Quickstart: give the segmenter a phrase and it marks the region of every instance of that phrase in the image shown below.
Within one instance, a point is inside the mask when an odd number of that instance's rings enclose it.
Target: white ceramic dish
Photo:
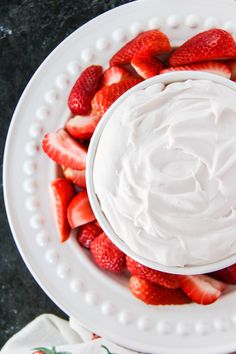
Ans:
[[[205,307],[194,304],[184,306],[160,307],[147,306],[136,299],[129,293],[127,278],[108,274],[99,270],[84,251],[80,249],[73,237],[63,245],[60,244],[49,201],[48,182],[56,176],[55,166],[41,151],[41,140],[44,133],[63,126],[69,114],[66,105],[68,94],[78,74],[91,63],[97,63],[106,66],[109,57],[126,41],[142,30],[156,27],[164,31],[170,38],[174,45],[178,45],[194,34],[212,26],[224,27],[236,34],[236,3],[232,0],[183,0],[179,1],[173,0],[140,0],[115,9],[93,20],[69,36],[46,60],[32,78],[20,100],[13,117],[6,144],[4,160],[4,193],[7,212],[13,235],[24,260],[35,278],[46,292],[67,314],[78,318],[84,326],[119,344],[139,351],[157,354],[170,354],[174,353],[189,354],[205,354],[231,352],[236,349],[236,291],[233,286],[216,303]]]
[[[93,166],[99,141],[107,122],[110,120],[113,113],[122,102],[131,94],[139,90],[142,90],[152,85],[159,83],[167,84],[184,81],[190,79],[204,79],[219,83],[236,91],[236,85],[234,82],[217,75],[199,72],[184,71],[182,72],[173,72],[161,75],[155,77],[140,83],[121,96],[111,107],[105,114],[99,123],[91,140],[88,150],[86,176],[88,194],[93,211],[97,219],[105,232],[112,241],[126,254],[135,259],[139,262],[151,268],[166,272],[177,274],[198,274],[209,273],[236,263],[236,254],[235,254],[220,261],[199,266],[171,267],[165,266],[153,261],[148,260],[133,252],[129,247],[114,231],[101,209],[100,203],[95,191],[93,176]]]

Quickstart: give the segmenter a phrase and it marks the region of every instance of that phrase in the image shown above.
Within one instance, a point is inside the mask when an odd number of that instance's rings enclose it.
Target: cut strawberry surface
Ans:
[[[125,264],[125,257],[124,253],[115,246],[105,234],[104,232],[97,237],[95,239],[91,244],[91,253],[96,263],[101,269],[116,273],[120,273],[123,271]]]
[[[110,62],[110,66],[127,64],[130,63],[133,57],[137,52],[144,51],[152,55],[163,54],[161,53],[169,52],[171,49],[170,43],[168,38],[165,34],[158,30],[150,30],[141,33],[133,39],[127,43],[111,58]]]
[[[56,221],[60,236],[60,241],[63,242],[67,240],[69,238],[71,229],[67,219],[67,208],[75,193],[74,189],[71,183],[65,179],[61,178],[60,178],[53,180],[51,183],[51,187],[53,202],[54,208],[55,206]]]
[[[98,226],[96,222],[93,222],[80,226],[77,234],[77,240],[80,245],[84,247],[89,249],[91,246],[92,241],[100,234],[102,233],[102,229]]]
[[[219,61],[206,61],[208,62],[204,62],[186,65],[171,67],[164,69],[160,71],[160,74],[164,74],[169,72],[178,71],[200,71],[207,72],[219,75],[229,79],[231,76],[231,71],[228,65],[223,62]]]
[[[91,101],[95,94],[98,88],[100,78],[102,74],[103,68],[98,65],[91,65],[82,72],[82,73],[75,83],[70,93],[68,100],[68,105],[71,112],[76,115],[85,115],[90,111],[91,107]]]
[[[143,80],[138,78],[133,78],[131,79],[123,80],[123,81],[106,86],[99,90],[95,95],[92,101],[92,106],[93,112],[99,116],[103,116],[103,115],[107,110],[121,95],[132,87],[141,82]]]
[[[67,217],[70,225],[72,229],[77,228],[75,227],[81,226],[95,220],[95,217],[91,208],[86,189],[83,191],[79,192],[71,201],[68,207],[67,212]]]
[[[96,115],[92,114],[91,115],[85,116],[80,116],[78,115],[68,120],[66,124],[66,129],[72,137],[76,138],[77,139],[90,139],[93,134],[100,119],[100,117]]]
[[[195,302],[203,305],[207,305],[212,303],[216,301],[220,297],[222,292],[225,288],[225,284],[220,283],[222,282],[215,283],[211,277],[204,275],[195,275],[191,276],[179,276],[180,285],[182,289],[186,294],[189,297]]]
[[[47,133],[44,137],[42,143],[42,147],[44,151],[48,156],[50,158],[55,162],[65,167],[69,167],[73,169],[84,170],[86,165],[86,161],[87,149],[83,146],[77,142],[63,129],[59,129],[56,133]]]
[[[126,257],[126,265],[127,269],[131,274],[136,276],[140,278],[160,285],[168,288],[175,289],[179,287],[180,286],[178,278],[179,277],[175,275],[162,272],[152,269],[141,264],[131,258],[127,256]]]
[[[210,274],[213,276],[213,277],[222,281],[229,284],[236,284],[236,264],[233,265],[228,267],[217,271]]]
[[[188,64],[192,63],[212,60],[223,59],[236,58],[236,45],[234,40],[230,33],[224,30],[220,29],[210,29],[210,30],[202,32],[198,34],[191,38],[179,47],[172,53],[170,57],[169,62],[171,66],[176,66]]]
[[[147,79],[152,77],[158,75],[163,68],[164,68],[164,64],[157,58],[145,52],[138,52],[138,53],[134,55],[131,61],[131,64],[136,71],[142,78]]]
[[[131,79],[134,77],[130,71],[122,67],[115,66],[111,66],[113,67],[108,68],[103,74],[102,78],[101,83],[102,86],[106,86],[110,85],[114,83],[117,83],[123,80],[130,79]]]
[[[86,188],[86,174],[85,170],[74,170],[70,168],[65,168],[63,172],[66,179],[67,179],[73,183],[77,186],[81,188]]]
[[[133,295],[140,300],[147,304],[154,305],[174,305],[187,304],[191,302],[191,301],[185,294],[181,289],[169,289],[148,281],[135,276],[130,277],[130,288]]]

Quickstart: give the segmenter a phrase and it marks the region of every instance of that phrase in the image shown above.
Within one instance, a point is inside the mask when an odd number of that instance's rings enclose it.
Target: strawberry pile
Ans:
[[[86,189],[86,182],[85,175],[87,147],[99,121],[111,105],[125,92],[142,81],[151,77],[169,72],[187,70],[211,72],[236,81],[236,45],[234,39],[228,32],[221,29],[212,29],[198,34],[188,40],[178,48],[173,49],[167,36],[159,30],[150,30],[141,33],[127,43],[110,59],[108,68],[104,71],[101,65],[91,65],[84,70],[75,83],[68,97],[68,105],[71,115],[64,128],[60,129],[56,132],[47,133],[43,138],[42,147],[50,159],[60,166],[63,177],[53,180],[50,185],[58,231],[62,243],[70,237],[72,230],[76,230],[76,236],[79,245],[90,251],[93,260],[103,270],[115,273],[130,273],[130,290],[135,297],[147,304],[154,305],[169,305],[186,304],[192,301],[205,305],[210,304],[217,300],[226,288],[226,284],[236,284],[236,264],[208,275],[178,276],[151,269],[139,263],[127,256],[113,244],[105,234],[96,220],[90,205]]]

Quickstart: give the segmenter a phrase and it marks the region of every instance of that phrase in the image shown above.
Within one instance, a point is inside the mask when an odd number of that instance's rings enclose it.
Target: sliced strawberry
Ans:
[[[76,185],[81,188],[86,188],[86,181],[85,170],[74,170],[70,168],[65,168],[63,172],[66,179],[67,179]]]
[[[71,229],[67,219],[67,208],[75,193],[74,189],[71,183],[65,179],[61,178],[60,178],[53,180],[51,183],[51,187],[53,202],[53,204],[55,208],[56,219],[57,225],[60,235],[60,241],[63,242],[67,240],[69,238]]]
[[[227,60],[229,61],[225,61],[225,63],[229,68],[231,71],[231,80],[235,80],[236,78],[236,60]]]
[[[138,53],[134,55],[131,61],[131,64],[136,71],[142,78],[146,79],[150,78],[159,74],[160,72],[164,67],[164,65],[161,61],[161,60],[145,52],[138,52]]]
[[[78,115],[68,120],[66,124],[66,129],[72,137],[76,138],[77,139],[90,139],[93,134],[98,123],[100,119],[100,117],[96,115],[92,114],[91,115],[85,116],[80,116]]]
[[[143,80],[138,78],[132,78],[134,79],[129,79],[121,81],[122,82],[112,84],[108,86],[106,86],[99,90],[95,95],[92,101],[92,108],[94,112],[95,113],[100,116],[104,116],[103,115],[106,111],[121,95],[132,87],[141,82]]]
[[[221,29],[210,29],[210,30],[202,32],[196,35],[188,40],[174,51],[171,55],[169,60],[170,66],[177,66],[197,62],[213,60],[222,59],[232,58],[236,57],[236,45],[234,40],[230,33]]]
[[[125,264],[125,257],[124,253],[115,246],[105,234],[106,233],[103,233],[96,237],[94,241],[92,241],[90,250],[95,262],[98,266],[104,270],[105,270],[116,273],[120,273],[123,271]]]
[[[122,67],[115,66],[111,66],[113,67],[110,67],[104,72],[102,77],[101,84],[102,86],[106,86],[110,85],[114,83],[117,83],[123,80],[130,79],[131,79],[134,77],[130,71]]]
[[[236,284],[236,264],[233,265],[228,267],[217,271],[212,273],[211,272],[211,276],[224,282],[230,284]]]
[[[85,169],[86,161],[87,149],[83,145],[78,143],[63,129],[59,129],[56,133],[47,133],[44,137],[42,143],[42,147],[44,151],[48,156],[50,158],[55,162],[65,167],[69,167],[73,169],[83,170]]]
[[[191,301],[184,293],[181,289],[169,289],[148,281],[135,276],[130,277],[130,288],[133,295],[140,300],[147,304],[156,305],[177,305],[190,303]]]
[[[81,226],[95,220],[95,217],[91,208],[86,189],[83,191],[79,192],[71,201],[68,207],[67,212],[67,217],[70,225],[72,229],[77,228],[75,227]]]
[[[216,284],[211,277],[204,275],[193,275],[191,276],[183,276],[179,277],[180,285],[182,289],[194,302],[205,305],[210,304],[216,301],[220,297],[221,293],[225,288],[225,284],[220,283],[218,280]]]
[[[152,55],[163,54],[161,53],[170,52],[171,48],[168,37],[165,34],[158,30],[150,30],[141,33],[133,39],[127,43],[111,58],[110,62],[110,66],[126,64],[130,63],[132,58],[137,52],[144,51]]]
[[[160,74],[164,74],[169,72],[178,71],[200,71],[207,72],[219,75],[229,79],[231,75],[231,71],[228,66],[224,63],[219,61],[208,61],[210,62],[205,62],[192,64],[180,66],[171,67],[164,69],[160,71]]]
[[[100,234],[102,233],[102,229],[98,226],[96,222],[93,222],[80,226],[77,234],[77,240],[81,246],[82,246],[89,249],[93,240]]]
[[[131,258],[127,256],[126,257],[126,265],[127,269],[131,274],[136,276],[140,278],[160,285],[168,288],[175,289],[179,287],[180,286],[178,278],[179,277],[175,275],[162,272],[152,269],[141,264]]]
[[[103,68],[98,65],[91,65],[82,72],[80,76],[75,83],[70,93],[68,100],[68,105],[71,112],[76,115],[84,115],[88,113],[91,107],[91,101],[95,94],[97,90],[99,83],[100,78],[102,74]]]

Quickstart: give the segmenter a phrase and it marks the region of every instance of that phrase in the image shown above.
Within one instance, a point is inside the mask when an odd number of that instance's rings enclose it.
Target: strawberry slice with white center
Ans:
[[[91,208],[86,189],[83,191],[79,192],[71,201],[68,207],[67,212],[67,217],[70,225],[72,229],[77,228],[75,227],[81,226],[95,220],[95,217]]]
[[[191,276],[180,276],[179,279],[180,285],[182,289],[189,298],[195,302],[203,305],[207,305],[212,303],[216,301],[221,295],[222,291],[226,288],[225,284],[208,276],[204,275],[193,275]]]
[[[186,65],[171,67],[164,69],[160,71],[160,74],[164,74],[169,72],[178,71],[200,71],[207,72],[222,76],[226,78],[230,79],[231,75],[231,71],[228,65],[223,62],[217,61],[209,61],[205,62]]]
[[[69,238],[71,229],[67,219],[67,208],[75,193],[72,185],[68,180],[61,178],[60,178],[53,180],[51,183],[51,188],[53,201],[53,205],[55,208],[56,219],[57,225],[59,231],[61,243],[65,241]]]
[[[134,77],[130,71],[122,67],[117,66],[113,66],[109,68],[104,72],[104,73],[101,80],[101,84],[102,86],[106,86],[110,85],[114,83],[117,83],[123,80],[129,79]]]
[[[76,138],[77,139],[83,139],[85,140],[90,139],[93,134],[98,123],[101,117],[95,114],[90,114],[92,115],[84,116],[76,116],[68,120],[66,124],[66,129],[72,137]]]
[[[164,69],[164,65],[161,61],[161,60],[147,53],[143,52],[138,52],[138,53],[134,55],[131,61],[131,64],[136,71],[142,78],[146,79],[150,78],[159,74],[162,69]]]
[[[86,188],[86,176],[85,170],[74,170],[70,168],[65,168],[63,172],[66,179],[67,179],[76,185],[81,188]]]
[[[63,129],[59,129],[56,133],[47,133],[44,137],[42,143],[42,147],[44,151],[48,156],[50,158],[55,162],[65,167],[69,167],[73,169],[84,170],[86,165],[86,161],[87,149],[81,144],[76,141]]]

